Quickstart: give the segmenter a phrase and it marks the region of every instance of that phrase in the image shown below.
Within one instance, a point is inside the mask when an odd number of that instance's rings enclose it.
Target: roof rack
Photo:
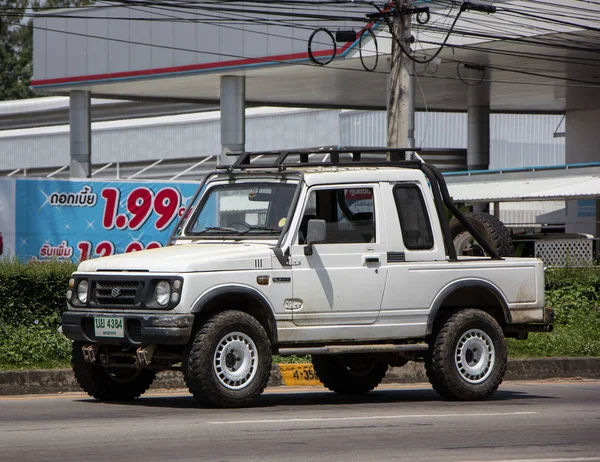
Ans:
[[[407,161],[403,159],[407,152],[418,152],[420,149],[410,148],[388,148],[366,147],[320,147],[306,149],[245,152],[238,154],[229,154],[238,156],[233,165],[216,167],[227,171],[254,169],[269,169],[276,168],[284,171],[287,167],[324,166],[341,165],[348,166],[360,164],[360,166],[400,166],[404,167],[417,166],[421,164],[422,160],[413,160]],[[326,155],[328,160],[310,161],[310,155]],[[273,162],[265,162],[257,163],[256,160],[263,157],[275,158]],[[378,156],[386,156],[381,160],[373,160]],[[364,154],[369,155],[369,159],[365,159]]]
[[[450,196],[443,176],[436,167],[425,162],[418,155],[414,156],[419,160],[400,160],[408,152],[418,152],[420,149],[408,148],[332,147],[322,147],[309,149],[254,152],[242,152],[233,165],[216,167],[225,170],[231,175],[235,170],[258,169],[271,169],[276,168],[280,171],[286,170],[287,165],[291,167],[340,165],[345,166],[391,166],[420,169],[428,179],[434,199],[435,208],[440,221],[446,253],[450,260],[457,261],[457,254],[450,231],[446,209],[447,208],[471,234],[484,249],[492,259],[502,259],[498,252],[487,242],[482,234],[470,223],[462,212],[454,203]],[[177,232],[195,201],[203,189],[210,174],[208,174],[201,183],[195,195],[189,203],[188,208],[171,234],[169,242],[173,242]],[[385,161],[363,161],[363,154],[385,155]],[[329,161],[310,162],[310,154],[324,154],[329,155]],[[251,163],[253,157],[260,157],[275,157],[275,161],[271,163]],[[340,154],[351,154],[351,161],[342,162]],[[299,162],[284,163],[291,156],[299,156]],[[287,232],[291,220],[288,220],[282,231],[282,236]]]

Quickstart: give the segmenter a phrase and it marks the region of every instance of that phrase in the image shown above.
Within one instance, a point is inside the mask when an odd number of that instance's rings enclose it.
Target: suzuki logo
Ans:
[[[111,295],[113,298],[117,298],[120,294],[121,296],[121,289],[117,287],[116,287],[111,290]]]

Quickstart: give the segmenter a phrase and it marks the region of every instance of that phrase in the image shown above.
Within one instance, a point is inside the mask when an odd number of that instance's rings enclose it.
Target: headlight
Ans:
[[[164,306],[168,305],[170,299],[171,293],[171,287],[168,281],[161,281],[157,283],[155,288],[155,292],[154,296],[155,300],[160,306]]]
[[[81,304],[86,304],[88,300],[88,291],[89,285],[88,281],[84,279],[80,281],[77,287],[77,298]]]

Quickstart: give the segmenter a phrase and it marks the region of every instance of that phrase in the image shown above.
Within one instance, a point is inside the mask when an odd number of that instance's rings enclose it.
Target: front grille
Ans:
[[[138,292],[141,285],[138,281],[128,282],[104,280],[92,281],[91,303],[95,305],[111,307],[135,306],[139,301]]]

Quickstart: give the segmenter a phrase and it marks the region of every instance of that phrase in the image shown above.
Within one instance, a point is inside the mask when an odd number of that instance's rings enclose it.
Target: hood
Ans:
[[[271,257],[273,253],[268,244],[235,243],[237,244],[186,244],[123,254],[88,260],[81,263],[77,270],[81,272],[108,271],[139,271],[179,273],[188,272],[215,271],[253,269],[259,268],[268,269],[272,268]]]

